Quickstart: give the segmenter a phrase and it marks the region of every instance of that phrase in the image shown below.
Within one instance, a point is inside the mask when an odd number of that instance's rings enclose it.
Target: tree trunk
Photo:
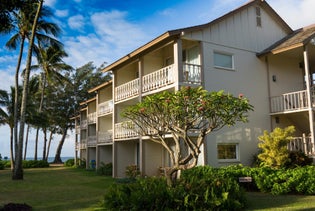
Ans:
[[[28,95],[28,91],[30,72],[31,66],[32,52],[35,36],[35,34],[39,17],[40,12],[43,4],[43,0],[40,0],[32,28],[31,39],[30,37],[28,52],[27,56],[26,69],[24,76],[23,92],[22,96],[21,109],[20,126],[18,143],[18,149],[15,153],[15,163],[14,168],[12,174],[12,179],[15,180],[23,180],[23,169],[22,165],[23,145],[24,133],[26,108]]]
[[[26,157],[27,153],[27,149],[29,134],[29,129],[30,127],[28,123],[27,128],[26,137],[25,141],[24,156],[23,160],[26,160],[27,155]]]
[[[62,163],[61,157],[61,153],[62,149],[67,133],[68,128],[64,128],[63,131],[62,136],[57,148],[55,156],[53,163]]]
[[[53,132],[51,130],[50,135],[47,148],[46,158],[48,159],[49,157],[50,147],[53,136]]]
[[[14,113],[13,111],[14,117],[14,130],[13,134],[14,142],[14,149],[15,155],[18,151],[18,121],[19,101],[19,72],[21,64],[22,56],[23,58],[24,45],[25,37],[22,37],[21,39],[19,56],[15,74],[15,88],[14,107]],[[14,159],[12,156],[11,160]],[[12,154],[14,154],[13,152]]]
[[[38,147],[38,143],[39,129],[41,128],[37,127],[36,130],[35,142],[34,155],[34,160],[37,160],[37,155]]]
[[[44,141],[43,152],[43,156],[42,160],[47,161],[46,152],[47,138],[47,129],[45,128],[43,129],[44,137]]]
[[[12,127],[10,127],[10,156],[11,170],[13,170],[14,166],[14,159],[13,144],[13,140],[14,142],[13,137],[13,132],[14,128]]]

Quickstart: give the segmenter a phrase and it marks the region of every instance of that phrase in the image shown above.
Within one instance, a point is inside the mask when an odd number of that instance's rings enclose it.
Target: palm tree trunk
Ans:
[[[38,141],[39,131],[39,127],[37,127],[36,130],[35,144],[34,155],[34,160],[37,160],[37,156],[38,146]]]
[[[46,158],[48,159],[49,157],[50,147],[53,136],[53,132],[51,130],[50,135],[47,148]]]
[[[62,163],[61,156],[61,151],[66,137],[68,128],[64,128],[63,131],[62,136],[57,148],[55,156],[53,163]]]
[[[14,136],[13,134],[14,142],[14,150],[16,154],[18,150],[18,118],[19,96],[19,72],[24,49],[24,44],[25,38],[24,35],[21,39],[19,56],[15,74],[15,89],[14,108]]]
[[[14,159],[13,144],[13,132],[14,128],[12,127],[10,127],[10,156],[11,170],[13,170],[14,164]]]
[[[30,37],[28,52],[27,57],[26,70],[24,76],[23,92],[22,96],[21,109],[21,115],[19,135],[18,144],[18,149],[15,154],[15,163],[12,175],[12,179],[15,180],[23,180],[23,169],[22,165],[23,143],[24,134],[25,120],[26,108],[28,93],[28,89],[30,73],[31,62],[32,56],[32,52],[35,36],[35,34],[39,17],[39,16],[43,3],[44,0],[40,0],[34,21],[32,29],[31,39]]]
[[[28,123],[27,128],[26,137],[25,141],[24,156],[23,160],[26,160],[27,150],[28,141],[29,133],[29,129],[30,127]]]
[[[47,161],[46,152],[47,138],[47,129],[45,128],[43,129],[44,137],[44,141],[43,152],[43,156],[42,160],[43,160]]]

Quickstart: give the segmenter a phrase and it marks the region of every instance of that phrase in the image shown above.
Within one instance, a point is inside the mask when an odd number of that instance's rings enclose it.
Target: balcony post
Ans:
[[[176,74],[175,77],[175,83],[179,85],[183,80],[183,70],[182,53],[182,41],[181,39],[177,39],[174,44],[174,69]],[[177,86],[177,89],[179,89],[179,86]]]
[[[309,58],[308,54],[308,50],[307,46],[304,46],[303,56],[304,58],[304,65],[306,77],[306,86],[307,94],[308,106],[309,120],[310,132],[312,145],[314,146],[315,142],[314,141],[314,118],[312,106],[311,92],[310,89],[310,78],[309,61],[308,63]]]

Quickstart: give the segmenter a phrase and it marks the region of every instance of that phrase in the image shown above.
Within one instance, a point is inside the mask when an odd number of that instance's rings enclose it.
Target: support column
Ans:
[[[314,141],[314,118],[312,106],[312,101],[310,85],[310,74],[308,58],[308,50],[307,46],[304,46],[304,50],[303,53],[305,70],[306,80],[306,87],[307,91],[308,107],[309,118],[310,132],[311,140],[314,147],[315,142]]]
[[[183,81],[183,69],[182,52],[182,41],[181,39],[177,39],[174,44],[174,68],[175,72],[173,73],[175,78],[175,81],[177,85],[176,90],[177,90],[181,89],[179,87]]]

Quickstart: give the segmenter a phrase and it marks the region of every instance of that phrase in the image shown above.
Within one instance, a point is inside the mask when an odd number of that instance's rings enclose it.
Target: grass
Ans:
[[[11,181],[11,170],[4,170],[0,171],[0,206],[11,202],[18,203],[25,203],[33,207],[33,211],[42,210],[65,210],[69,211],[74,210],[93,210],[104,194],[105,190],[113,181],[111,177],[98,176],[92,171],[62,167],[49,167],[51,168],[37,169],[24,169],[24,180],[20,181]]]
[[[52,210],[82,211],[93,210],[96,208],[106,189],[113,181],[111,177],[98,176],[92,171],[62,167],[52,167],[41,169],[24,169],[24,181],[11,181],[11,170],[0,170],[0,207],[10,202],[19,203],[25,203],[33,207],[33,211],[43,210],[47,211]],[[306,211],[315,210],[315,196],[291,195],[274,196],[270,194],[253,192],[247,192],[248,206],[247,210],[271,211],[272,210],[302,210]]]

